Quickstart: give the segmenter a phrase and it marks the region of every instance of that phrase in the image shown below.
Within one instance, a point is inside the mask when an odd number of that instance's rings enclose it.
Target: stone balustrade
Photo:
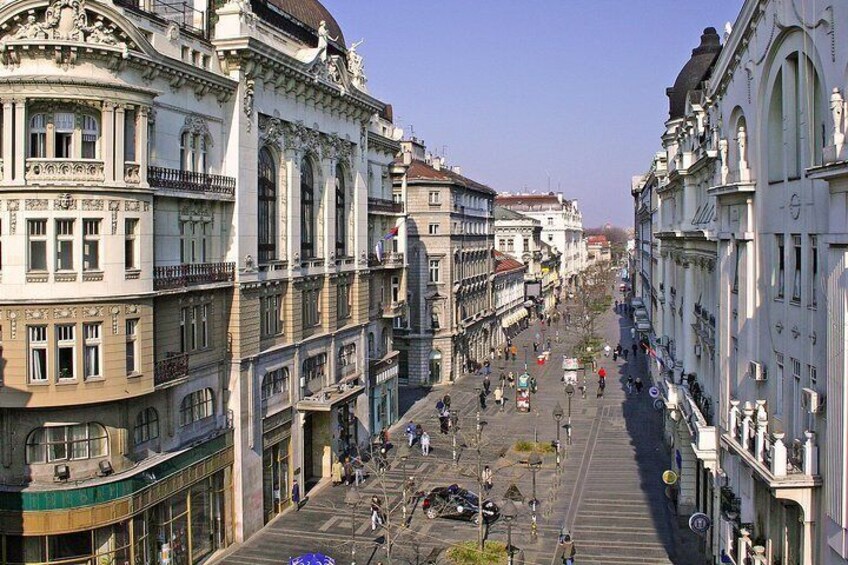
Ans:
[[[51,183],[55,182],[64,183],[78,183],[101,182],[105,181],[104,165],[103,161],[84,159],[45,159],[31,158],[26,160],[25,167],[25,178],[28,183]]]

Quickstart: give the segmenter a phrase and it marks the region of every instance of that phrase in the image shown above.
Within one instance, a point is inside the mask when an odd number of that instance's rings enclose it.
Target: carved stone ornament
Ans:
[[[93,24],[89,25],[89,15],[86,10],[85,0],[54,0],[46,10],[41,19],[32,10],[27,14],[26,19],[18,24],[18,29],[3,39],[20,40],[50,40],[69,41],[116,46],[122,47],[126,52],[127,44],[124,40],[123,34],[113,23],[105,21],[101,18],[96,19]]]
[[[259,121],[260,141],[262,145],[267,145],[280,148],[280,139],[283,135],[285,131],[285,122],[278,117],[272,117],[265,115],[259,115]]]
[[[249,132],[252,128],[252,122],[254,110],[255,82],[253,79],[245,79],[245,88],[243,100],[243,110],[248,119],[247,124],[247,129]]]
[[[353,152],[353,147],[350,141],[342,138],[335,133],[321,137],[322,141],[323,155],[328,158],[350,163]]]
[[[46,211],[48,208],[48,199],[25,199],[25,210],[30,211]]]
[[[83,211],[102,211],[104,206],[103,204],[103,200],[95,199],[83,199],[81,205]]]
[[[76,202],[73,197],[70,193],[61,193],[54,201],[54,210],[76,210]]]
[[[790,198],[788,206],[790,214],[793,220],[797,220],[800,215],[801,204],[799,195],[797,193],[793,193]]]
[[[72,307],[62,307],[60,308],[54,308],[53,315],[54,319],[71,318],[76,318],[77,314],[77,309]]]
[[[320,140],[320,133],[315,129],[308,128],[302,121],[294,122],[285,122],[286,131],[285,142],[286,149],[300,151],[309,153],[320,154],[321,145]]]
[[[206,143],[212,145],[213,141],[206,119],[201,116],[195,114],[191,114],[186,116],[183,128],[183,132],[187,132],[192,134],[196,134],[206,138]]]

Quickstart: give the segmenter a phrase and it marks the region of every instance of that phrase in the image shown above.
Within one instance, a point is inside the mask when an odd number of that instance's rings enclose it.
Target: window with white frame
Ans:
[[[27,221],[28,253],[28,271],[47,271],[47,219],[32,219]]]
[[[136,142],[137,114],[135,109],[126,109],[124,116],[124,160],[127,162],[136,162]]]
[[[400,302],[400,277],[396,276],[391,276],[391,292],[392,302],[396,304]]]
[[[209,346],[209,330],[208,326],[209,308],[208,304],[197,305],[181,308],[180,323],[181,327],[180,338],[180,351],[184,353],[205,349]]]
[[[205,133],[186,131],[180,136],[180,157],[181,169],[184,171],[202,173],[207,173],[207,151],[209,143]]]
[[[75,116],[73,112],[56,112],[53,117],[55,158],[73,158],[73,138],[75,126]]]
[[[47,329],[47,325],[36,325],[27,327],[28,351],[28,372],[29,382],[40,383],[48,381],[48,352]]]
[[[428,226],[428,234],[431,235],[435,235],[439,234],[439,227],[440,227],[438,223],[430,223]]]
[[[84,111],[66,110],[49,113],[40,112],[31,115],[29,119],[29,147],[27,152],[28,158],[85,159],[99,159],[99,147],[100,135],[99,120],[96,115]]]
[[[439,191],[430,191],[428,197],[428,201],[430,205],[437,205],[441,204],[441,195]]]
[[[184,264],[204,263],[207,262],[207,256],[209,248],[209,238],[211,231],[211,222],[205,221],[197,221],[185,220],[180,222],[180,262]]]
[[[440,267],[441,265],[440,260],[436,259],[429,259],[429,283],[437,283],[441,281],[441,271]]]
[[[784,237],[781,233],[776,236],[776,279],[775,283],[777,299],[783,299],[785,295],[785,244]]]
[[[101,219],[83,219],[83,271],[100,271],[100,237]]]
[[[139,255],[138,227],[140,221],[136,218],[127,218],[125,221],[125,243],[124,248],[125,270],[137,270],[140,268]]]
[[[302,298],[303,302],[302,306],[303,326],[309,328],[320,325],[321,321],[320,301],[321,295],[321,287],[315,287],[305,288],[302,293]]]
[[[101,371],[102,347],[102,323],[85,323],[83,326],[83,332],[84,348],[83,352],[84,370],[84,378],[89,379],[98,378],[103,376]]]
[[[181,402],[180,409],[180,426],[186,426],[193,423],[214,416],[214,410],[213,393],[211,388],[205,388],[186,395]]]
[[[792,438],[796,438],[800,437],[802,423],[801,408],[800,404],[801,400],[801,364],[800,360],[794,358],[790,358],[792,367],[793,385],[793,396],[792,400],[793,404],[790,412],[793,416],[791,429],[792,433]]]
[[[74,270],[73,250],[74,244],[74,220],[70,219],[57,219],[55,222],[56,231],[55,235],[56,255],[56,271],[69,271]]]
[[[56,372],[58,381],[67,380],[71,380],[76,378],[75,365],[76,367],[76,356],[75,325],[71,324],[55,325],[56,351]]]
[[[283,295],[278,293],[260,297],[260,312],[262,336],[269,337],[278,335],[283,332],[282,313],[282,307]]]
[[[108,435],[105,427],[97,423],[83,423],[79,424],[43,427],[33,430],[28,436],[26,442],[26,464],[49,463],[72,460],[82,460],[108,456]]]
[[[126,371],[128,375],[138,374],[140,372],[139,367],[139,340],[138,331],[139,319],[127,319],[125,322],[125,336],[126,344],[125,349]]]
[[[808,380],[809,388],[816,389],[817,381],[817,368],[812,365],[808,365]]]

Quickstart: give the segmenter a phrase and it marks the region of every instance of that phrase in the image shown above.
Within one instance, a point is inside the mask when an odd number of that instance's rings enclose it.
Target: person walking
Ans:
[[[301,500],[300,495],[300,488],[297,479],[294,479],[293,482],[291,496],[292,503],[295,505],[296,511],[300,511],[300,504]]]
[[[332,466],[331,470],[332,486],[337,486],[342,483],[343,467],[342,463],[337,458]]]
[[[481,410],[487,409],[486,408],[486,395],[484,390],[480,389],[478,397],[479,405]]]
[[[610,356],[611,348],[608,344],[606,344],[603,349],[604,351],[604,355],[605,357],[609,357]]]
[[[370,507],[371,517],[371,530],[374,531],[376,530],[378,526],[382,527],[384,522],[383,517],[383,512],[381,502],[379,498],[375,494],[371,499]]]
[[[534,353],[537,352],[538,352],[538,348],[539,344],[538,342],[534,340],[533,343],[533,349]]]
[[[349,457],[346,457],[343,466],[343,481],[346,486],[349,486],[353,481],[354,471],[353,466]]]
[[[486,374],[483,380],[483,384],[484,394],[487,395],[490,393],[491,382],[488,374]]]
[[[430,452],[430,438],[429,434],[425,431],[423,431],[420,441],[422,453],[423,456],[428,456]]]
[[[637,377],[635,381],[635,386],[637,393],[637,394],[641,394],[641,392],[643,388],[643,383],[641,377]]]
[[[574,559],[576,555],[576,548],[570,534],[564,534],[557,549],[557,556],[554,560],[562,565],[574,565]]]
[[[597,394],[597,398],[603,397],[606,384],[605,382],[605,378],[599,378],[598,385]]]
[[[446,410],[450,411],[451,402],[451,398],[449,394],[445,394],[443,398],[443,402]]]
[[[382,448],[386,448],[389,443],[389,433],[387,428],[383,427],[380,432],[379,437],[380,443]]]
[[[423,428],[420,423],[416,425],[415,429],[416,441],[420,441],[421,437],[423,433]]]
[[[495,388],[494,394],[495,402],[499,407],[502,412],[504,410],[503,391],[502,385]]]
[[[634,359],[636,359],[637,351],[637,344],[634,342],[631,347],[632,354],[634,355]]]
[[[632,375],[627,376],[627,388],[628,394],[633,394],[634,380]]]
[[[514,372],[510,371],[508,374],[508,379],[509,387],[512,389],[516,388],[515,387],[515,376]]]
[[[597,373],[600,379],[605,379],[607,375],[605,368],[601,367],[598,371]]]
[[[630,332],[631,340],[635,341],[636,336],[636,332],[635,328],[631,327],[630,330]]]
[[[411,447],[413,446],[415,439],[415,425],[413,421],[409,421],[409,422],[405,430],[408,440],[408,446]]]
[[[482,471],[482,477],[481,477],[484,489],[486,494],[490,492],[493,487],[493,473],[490,467],[487,464]]]
[[[629,350],[627,348],[623,348],[622,353],[624,360],[627,361],[628,359]]]
[[[355,484],[358,488],[364,481],[364,464],[361,458],[357,456],[353,462],[354,473],[355,479]]]

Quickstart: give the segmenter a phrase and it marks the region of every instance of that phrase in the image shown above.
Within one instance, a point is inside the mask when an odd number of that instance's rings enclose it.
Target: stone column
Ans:
[[[115,183],[115,177],[114,159],[115,151],[115,104],[106,100],[103,104],[102,119],[101,153],[104,163],[104,171],[105,183]]]
[[[300,155],[295,150],[286,150],[285,154],[286,168],[286,184],[288,206],[285,211],[287,218],[286,224],[287,228],[286,239],[287,243],[286,256],[289,262],[289,269],[299,268],[300,264],[301,233],[300,226],[301,217],[300,212],[301,201],[300,188]]]
[[[14,169],[13,175],[15,184],[23,184],[25,180],[26,138],[26,99],[19,99],[15,101],[14,112],[15,119],[14,136],[17,146],[14,155]]]
[[[136,132],[137,138],[136,149],[139,166],[139,177],[141,186],[146,187],[148,182],[147,175],[147,169],[149,165],[148,144],[148,130],[149,108],[146,106],[140,106],[138,111]]]
[[[4,126],[3,131],[2,148],[3,170],[3,179],[6,184],[13,182],[13,172],[15,168],[13,163],[14,155],[13,146],[15,138],[12,126],[14,122],[14,100],[8,99],[2,100],[3,108],[3,114],[2,121]],[[22,145],[21,150],[24,150]]]
[[[124,163],[125,141],[124,137],[125,127],[126,106],[122,105],[118,105],[115,110],[114,160],[114,181],[117,183],[124,183]]]

